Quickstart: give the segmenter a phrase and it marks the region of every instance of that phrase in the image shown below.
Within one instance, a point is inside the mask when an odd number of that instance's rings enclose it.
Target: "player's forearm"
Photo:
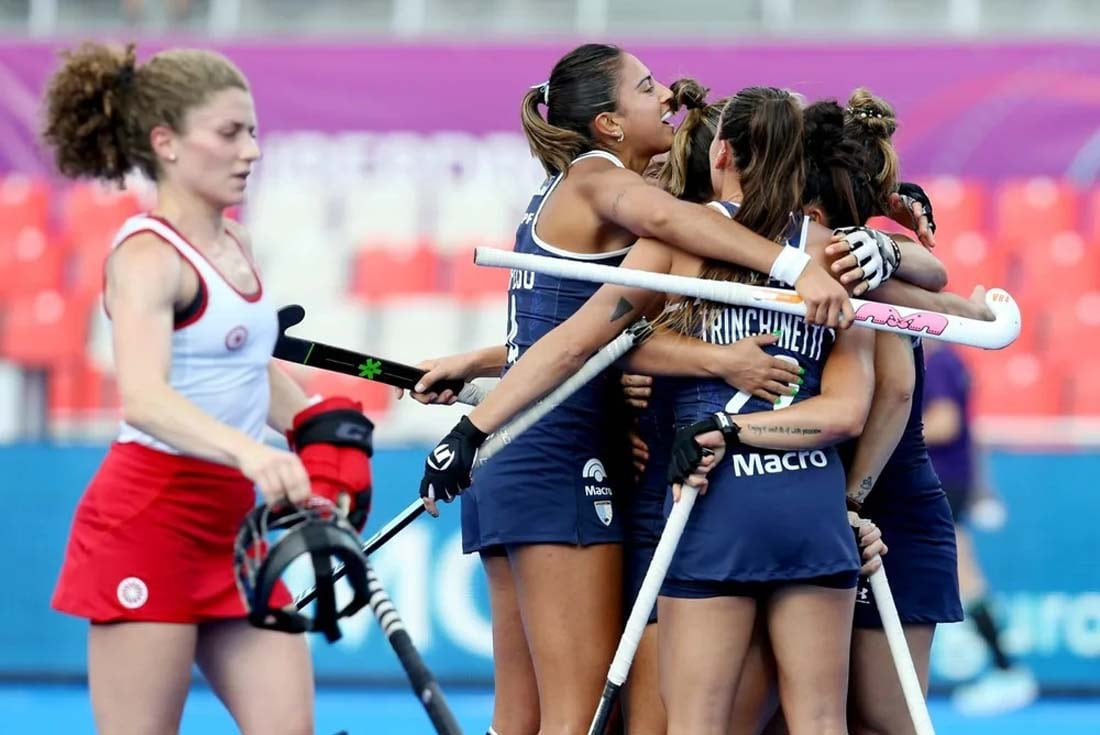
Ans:
[[[501,381],[469,415],[469,419],[483,432],[492,433],[581,368],[594,350],[585,342],[570,338],[570,333],[559,326],[530,347],[519,360],[510,368]]]
[[[507,356],[507,346],[502,344],[475,350],[467,353],[470,366],[468,378],[489,377],[498,377],[506,364]]]
[[[984,303],[979,303],[949,292],[933,292],[907,282],[892,279],[868,294],[866,298],[882,303],[892,304],[980,320],[992,320],[992,314]]]
[[[874,335],[867,330],[849,330],[839,335],[823,371],[820,394],[781,409],[733,416],[733,420],[741,427],[739,438],[745,444],[756,447],[782,450],[819,448],[832,445],[859,435],[862,431],[870,409],[871,392],[868,388],[874,384]]]
[[[268,425],[273,429],[281,434],[286,432],[291,426],[294,416],[308,405],[309,400],[302,388],[280,367],[273,360],[268,367],[270,390],[270,403],[267,420]]]
[[[739,440],[749,446],[766,449],[787,450],[816,449],[834,445],[858,435],[862,429],[866,414],[858,405],[841,397],[821,395],[797,403],[780,411],[768,411],[732,416],[732,420],[740,427]]]
[[[909,419],[915,383],[915,372],[912,349],[907,338],[882,332],[876,336],[875,372],[876,376],[875,392],[864,429],[856,446],[856,450],[848,472],[848,495],[860,503],[865,501],[897,446]]]
[[[714,377],[719,374],[716,365],[722,357],[721,349],[696,338],[665,330],[658,330],[655,334],[637,347],[622,360],[629,371],[644,375],[659,376]]]
[[[922,245],[904,236],[892,235],[898,244],[902,256],[898,270],[894,273],[894,278],[902,280],[921,288],[936,292],[941,291],[947,284],[948,276],[945,266],[936,256]]]
[[[218,421],[162,381],[146,381],[137,386],[120,385],[123,418],[129,424],[185,454],[232,466],[237,466],[237,459],[253,439],[242,432]]]
[[[685,202],[679,202],[664,209],[664,216],[653,224],[651,236],[689,253],[702,257],[737,264],[762,273],[768,274],[784,247],[754,233],[740,224],[710,209]]]

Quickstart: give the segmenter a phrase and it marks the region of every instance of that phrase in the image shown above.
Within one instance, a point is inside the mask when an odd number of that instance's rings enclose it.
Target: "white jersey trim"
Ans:
[[[729,219],[733,218],[731,213],[723,206],[721,202],[717,201],[711,201],[706,204],[706,206],[714,209]]]
[[[579,253],[571,251],[552,245],[541,238],[537,233],[537,223],[543,207],[565,175],[559,174],[545,193],[535,213],[530,226],[532,240],[542,249],[562,258],[584,261],[597,261],[609,259],[628,254],[632,246],[628,246],[619,250],[600,253]],[[608,152],[600,150],[594,150],[579,156],[571,162],[570,166],[586,158],[600,157],[610,161],[619,168],[626,168],[619,158]]]

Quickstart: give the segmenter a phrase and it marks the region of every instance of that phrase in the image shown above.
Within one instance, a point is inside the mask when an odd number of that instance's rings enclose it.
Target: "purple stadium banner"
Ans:
[[[1042,174],[1069,177],[1083,184],[1100,178],[1100,44],[843,45],[803,44],[672,45],[648,43],[629,46],[664,83],[686,74],[695,75],[721,95],[755,83],[795,88],[808,98],[845,97],[853,87],[864,85],[894,102],[902,124],[896,139],[908,174],[957,174],[985,178]],[[242,42],[217,47],[235,60],[252,80],[263,132],[315,131],[518,132],[518,101],[528,86],[543,82],[556,58],[569,49],[568,44],[487,45],[291,44]],[[14,41],[0,45],[0,170],[43,171],[46,164],[35,143],[40,92],[62,44]],[[142,56],[157,50],[157,43],[140,45]]]

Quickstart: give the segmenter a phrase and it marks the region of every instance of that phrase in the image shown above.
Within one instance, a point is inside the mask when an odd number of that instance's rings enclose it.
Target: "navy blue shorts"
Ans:
[[[719,597],[749,597],[763,602],[777,591],[792,585],[800,585],[815,586],[832,589],[851,589],[857,587],[858,571],[849,571],[835,574],[796,580],[757,582],[729,582],[666,580],[661,591],[662,596],[685,599],[705,599]]]
[[[911,624],[931,624],[957,622],[964,618],[959,593],[954,524],[947,498],[939,486],[917,489],[903,486],[904,477],[893,488],[888,477],[879,481],[864,507],[862,515],[877,524],[890,551],[883,558],[884,567],[901,622]],[[861,579],[857,591],[854,625],[861,628],[882,628],[872,591],[866,579]]]
[[[676,583],[789,582],[856,572],[860,567],[857,548],[847,517],[845,501],[845,474],[834,449],[782,452],[741,448],[728,454],[709,476],[708,492],[697,499],[669,568],[670,591]],[[671,492],[666,503],[666,512],[671,510]]]
[[[586,425],[583,421],[544,419],[519,436],[474,473],[472,486],[461,495],[463,553],[488,552],[494,547],[521,544],[556,543],[585,546],[593,544],[623,543],[623,529],[615,495],[615,478],[608,477],[607,464],[600,448],[602,439],[595,433],[603,428]]]
[[[944,489],[955,524],[962,524],[966,519],[969,505],[971,501],[972,493],[969,487],[959,486],[945,486]]]
[[[666,479],[668,455],[662,451],[663,457],[655,457],[651,450],[649,465],[636,487],[632,488],[623,505],[624,529],[624,614],[628,615],[637,597],[645,575],[648,570],[665,524],[664,508],[667,489]],[[657,619],[656,605],[650,613],[649,623],[655,623]]]
[[[647,446],[649,457],[644,472],[625,498],[623,505],[624,525],[624,613],[628,615],[638,594],[665,525],[665,504],[668,491],[667,475],[674,430],[675,415],[669,378],[655,377],[648,407],[637,418],[636,431]],[[657,610],[655,605],[649,615],[649,624],[657,622]]]

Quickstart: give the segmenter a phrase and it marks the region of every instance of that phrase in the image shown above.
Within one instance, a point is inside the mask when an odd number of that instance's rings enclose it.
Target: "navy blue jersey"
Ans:
[[[625,423],[616,404],[623,402],[616,371],[605,371],[573,394],[472,473],[472,486],[462,496],[463,551],[487,553],[501,546],[538,543],[597,544],[622,542],[622,522],[617,491],[623,480]],[[508,298],[507,371],[535,342],[574,314],[597,290],[600,284],[516,270],[511,275]],[[548,178],[534,196],[516,234],[515,251],[556,258],[589,261],[618,266],[630,248],[599,254],[576,253],[548,244],[535,234],[540,211],[563,177],[559,175]],[[622,166],[612,154],[594,151],[578,158],[600,156]]]
[[[853,535],[846,520],[844,471],[834,447],[800,451],[778,451],[741,447],[731,449],[709,476],[709,489],[690,516],[669,571],[666,595],[680,582],[764,582],[787,583],[840,574],[845,575],[845,586],[854,586],[859,563]],[[752,307],[710,305],[695,335],[707,342],[723,345],[766,332],[780,331],[778,342],[763,348],[769,354],[796,362],[805,371],[800,392],[773,405],[714,379],[675,379],[676,425],[687,425],[720,411],[733,414],[775,410],[819,394],[823,369],[835,340],[834,330],[808,324],[801,318]],[[803,247],[806,224],[803,220],[798,240],[788,246]],[[731,215],[736,205],[722,205]]]
[[[878,495],[906,496],[939,487],[940,483],[931,461],[924,439],[923,430],[923,392],[925,373],[924,348],[919,338],[913,338],[915,380],[910,413],[905,429],[894,451],[887,462],[868,500],[873,506],[890,499]]]
[[[680,380],[677,401],[677,423],[689,423],[723,409],[732,414],[771,410],[784,407],[794,402],[819,394],[823,366],[835,339],[835,330],[808,324],[802,317],[760,308],[717,305],[707,312],[707,319],[695,336],[713,344],[726,345],[747,337],[779,331],[779,341],[763,348],[767,353],[796,363],[805,370],[802,385],[797,396],[781,398],[777,407],[760,399],[734,389],[720,379]],[[786,243],[791,247],[804,248],[806,227],[804,222]],[[711,203],[732,217],[737,210],[737,204],[726,202]],[[785,287],[775,282],[768,285]]]
[[[924,351],[919,339],[913,339],[915,383],[910,414],[902,436],[862,509],[861,515],[877,524],[890,548],[890,553],[883,557],[884,568],[889,576],[899,617],[904,624],[935,624],[961,621],[963,616],[958,586],[954,525],[948,499],[941,487],[924,442],[923,431],[923,388],[925,380]],[[859,628],[882,628],[870,587],[861,579],[853,622]]]
[[[508,293],[507,370],[534,343],[571,316],[597,291],[602,284],[512,269]],[[564,177],[561,173],[547,178],[531,200],[524,217],[516,232],[514,252],[619,266],[630,248],[600,254],[585,254],[570,252],[546,243],[535,233],[541,207]],[[602,405],[594,393],[605,381],[598,378],[577,392],[563,404],[596,411]],[[621,166],[614,156],[597,151],[580,156],[577,160],[592,156],[604,156]]]

